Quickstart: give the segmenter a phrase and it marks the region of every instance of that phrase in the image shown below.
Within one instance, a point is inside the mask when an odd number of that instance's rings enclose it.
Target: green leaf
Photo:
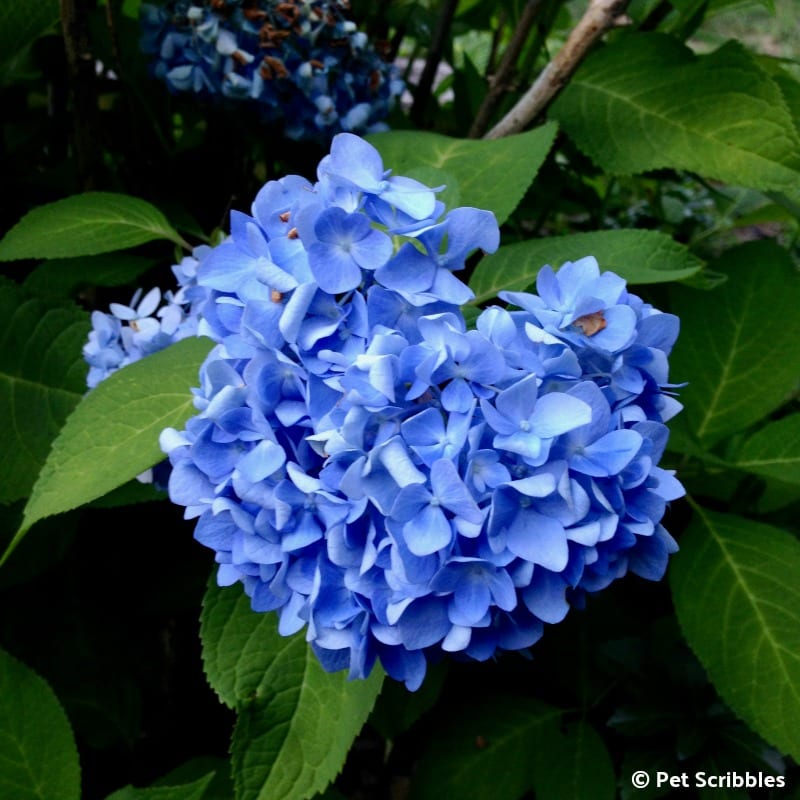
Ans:
[[[386,168],[396,175],[407,175],[413,168],[432,167],[445,172],[457,181],[458,197],[462,205],[492,210],[500,225],[510,216],[531,184],[552,145],[557,129],[553,122],[528,132],[498,140],[479,140],[457,139],[433,133],[416,131],[395,131],[371,135],[367,138],[380,152]]]
[[[96,286],[109,287],[122,286],[133,282],[157,263],[152,259],[126,254],[118,253],[65,259],[54,259],[46,261],[35,268],[26,279],[23,284],[26,289],[44,295],[69,296],[82,286]]]
[[[85,377],[88,367],[82,356],[82,347],[86,340],[89,324],[87,315],[74,306],[47,302],[30,295],[11,282],[0,280],[0,416],[5,422],[0,428],[0,503],[12,502],[28,495],[45,460],[53,440],[86,389]]]
[[[212,773],[212,779],[203,796],[203,800],[231,800],[234,794],[233,784],[230,775],[230,760],[211,756],[201,756],[189,759],[157,780],[153,782],[153,786],[171,786],[185,784]]]
[[[369,719],[370,726],[376,730],[384,739],[394,740],[405,731],[436,704],[442,691],[448,669],[448,662],[443,662],[428,667],[423,684],[417,691],[410,694],[403,684],[393,680],[385,681],[380,695]]]
[[[124,787],[107,796],[106,800],[201,800],[205,796],[206,790],[214,777],[213,772],[191,783],[173,786],[158,786],[142,788],[135,788],[131,786]]]
[[[158,443],[158,436],[164,428],[183,424],[195,411],[190,390],[197,383],[199,367],[211,347],[211,342],[206,338],[190,337],[115,372],[85,396],[66,422],[53,446],[24,511],[23,524],[3,558],[3,562],[30,526],[40,519],[66,511],[105,495],[163,459]]]
[[[278,633],[276,615],[252,612],[249,599],[239,587],[222,589],[210,584],[204,601],[201,622],[204,665],[210,683],[225,704],[240,709],[231,747],[234,780],[239,800],[278,798],[285,800],[303,800],[322,790],[338,774],[352,742],[366,720],[379,692],[384,674],[376,667],[368,679],[348,681],[345,672],[326,674],[302,634],[284,638]]]
[[[800,413],[796,413],[775,422],[770,423],[747,439],[734,461],[734,466],[752,473],[776,478],[785,482],[800,484]]]
[[[665,167],[688,170],[729,183],[800,196],[800,142],[781,90],[740,45],[731,42],[708,56],[695,56],[690,49],[664,34],[631,34],[589,56],[550,111],[580,148],[605,170],[618,174],[633,174]]]
[[[540,765],[535,777],[536,800],[613,800],[616,796],[616,777],[610,756],[600,735],[586,722],[580,721],[567,728],[563,741],[558,739],[558,746],[539,754]]]
[[[22,3],[17,0],[1,0],[0,5],[0,83],[5,83],[14,77],[15,67],[21,56],[36,39],[55,28],[59,20],[59,0],[44,0],[34,3]]]
[[[703,263],[684,246],[660,232],[641,230],[609,230],[535,239],[502,247],[493,255],[484,257],[477,266],[470,281],[470,286],[476,294],[475,304],[495,298],[500,290],[522,291],[534,284],[539,269],[546,264],[556,267],[567,261],[573,261],[589,255],[595,256],[602,269],[615,271],[633,285],[680,280],[692,276],[702,269]]]
[[[64,258],[91,255],[129,248],[157,239],[166,239],[183,246],[188,246],[159,210],[144,200],[126,195],[103,192],[89,192],[60,200],[31,210],[0,240],[0,261],[33,258],[37,259]]]
[[[0,648],[0,764],[0,797],[16,800],[79,800],[81,787],[78,754],[69,721],[51,688],[42,678]]]
[[[787,252],[769,240],[746,244],[728,251],[712,268],[726,272],[729,280],[711,292],[700,292],[675,286],[672,309],[681,319],[681,333],[671,359],[671,377],[676,381],[688,381],[689,385],[680,395],[685,407],[685,420],[691,432],[707,446],[729,434],[745,428],[783,404],[795,386],[800,369],[800,279]]]
[[[559,728],[562,711],[529,698],[497,695],[480,699],[472,698],[451,713],[438,717],[441,721],[432,733],[430,746],[419,761],[412,780],[411,800],[441,800],[446,797],[462,800],[517,800],[534,786],[536,773],[551,751],[551,745],[557,746],[562,738]]]
[[[670,570],[671,585],[677,616],[685,636],[723,699],[749,726],[769,742],[796,759],[800,754],[800,561],[800,544],[794,537],[777,528],[729,514],[716,513],[697,507]]]

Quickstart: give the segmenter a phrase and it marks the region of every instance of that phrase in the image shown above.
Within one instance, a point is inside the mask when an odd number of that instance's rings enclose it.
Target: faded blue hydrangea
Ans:
[[[470,208],[445,209],[430,187],[386,171],[377,150],[347,132],[336,136],[314,183],[293,175],[264,185],[248,213],[233,213],[230,238],[189,263],[196,330],[217,342],[201,369],[194,400],[197,411],[182,430],[165,429],[160,442],[170,461],[169,495],[196,524],[194,538],[215,551],[220,585],[241,583],[256,612],[276,611],[281,634],[303,633],[327,670],[348,669],[351,678],[365,677],[378,659],[389,674],[415,690],[424,678],[427,664],[447,654],[483,661],[502,651],[529,648],[580,599],[630,572],[657,581],[677,546],[661,524],[666,505],[684,493],[674,475],[658,466],[669,434],[663,423],[679,409],[668,380],[667,357],[678,333],[678,321],[628,293],[624,281],[589,258],[540,273],[538,294],[508,293],[508,307],[490,306],[469,330],[459,307],[473,295],[456,274],[472,252],[496,250],[500,236],[492,213]],[[114,316],[120,326],[153,314],[153,298],[144,298]],[[114,338],[96,330],[100,352]]]
[[[152,70],[174,93],[187,93],[217,101],[244,102],[256,109],[267,123],[281,123],[288,138],[328,140],[339,131],[365,133],[386,129],[383,121],[405,87],[396,69],[382,60],[374,47],[348,16],[348,3],[341,0],[174,0],[162,6],[145,4],[142,8],[143,49],[153,57]]]

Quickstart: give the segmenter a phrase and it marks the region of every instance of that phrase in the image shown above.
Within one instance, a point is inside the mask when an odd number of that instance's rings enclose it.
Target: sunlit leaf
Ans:
[[[117,371],[86,395],[67,420],[55,442],[25,508],[23,523],[5,557],[33,523],[45,517],[64,512],[105,495],[163,459],[158,443],[159,434],[166,427],[181,425],[194,411],[190,388],[197,384],[199,367],[212,345],[207,338],[190,337]]]
[[[34,258],[38,259],[63,258],[91,255],[124,249],[158,239],[165,239],[184,246],[184,241],[158,209],[144,200],[126,195],[103,192],[88,192],[59,200],[31,210],[0,241],[0,261]]]

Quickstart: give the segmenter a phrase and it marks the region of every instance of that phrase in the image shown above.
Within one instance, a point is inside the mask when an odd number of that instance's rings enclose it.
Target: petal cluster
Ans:
[[[137,290],[128,306],[112,302],[108,313],[97,310],[91,314],[92,329],[83,350],[84,357],[90,367],[87,376],[87,387],[93,388],[115,371],[184,338],[197,335],[199,311],[207,291],[196,284],[197,269],[212,248],[201,246],[172,268],[179,284],[176,291],[161,292],[158,288],[153,288],[142,298],[142,290]]]
[[[165,6],[143,5],[144,48],[153,58],[153,74],[164,80],[172,92],[193,94],[200,97],[245,102],[258,110],[267,123],[282,123],[288,138],[329,140],[338,131],[364,133],[384,129],[383,121],[405,87],[396,70],[381,59],[366,37],[348,17],[346,0],[247,0],[173,0]]]
[[[171,463],[170,496],[196,522],[195,539],[215,551],[220,584],[242,583],[255,611],[276,611],[283,635],[304,631],[324,667],[364,678],[378,659],[389,674],[414,689],[421,685],[427,664],[446,653],[477,660],[530,646],[574,604],[629,572],[659,580],[676,545],[661,523],[667,503],[684,493],[674,475],[658,466],[669,434],[663,422],[679,409],[668,382],[667,358],[678,332],[677,319],[646,304],[591,258],[539,273],[538,294],[507,294],[508,307],[487,307],[469,330],[459,306],[473,295],[455,274],[472,252],[496,250],[500,236],[492,213],[472,208],[445,209],[433,189],[385,170],[378,152],[358,137],[345,133],[337,135],[313,183],[293,175],[264,185],[248,214],[233,214],[230,238],[205,254],[196,275],[198,331],[218,342],[202,366],[194,416],[182,430],[164,430],[160,442]]]

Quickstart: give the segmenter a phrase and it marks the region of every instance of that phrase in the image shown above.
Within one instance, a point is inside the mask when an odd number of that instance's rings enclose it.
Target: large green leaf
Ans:
[[[454,712],[439,716],[441,721],[431,733],[429,746],[418,764],[413,777],[411,800],[439,800],[456,796],[461,800],[516,800],[533,789],[538,800],[611,800],[615,795],[616,782],[610,757],[598,734],[583,721],[562,730],[562,710],[541,703],[530,698],[495,695],[470,700]]]
[[[688,381],[689,387],[682,394],[687,426],[698,439],[708,445],[731,433],[744,429],[782,404],[795,387],[800,368],[800,279],[787,252],[771,241],[747,243],[730,251],[710,267],[728,275],[728,281],[712,291],[699,291],[675,286],[672,309],[681,319],[681,334],[671,358],[671,375],[675,381]]]
[[[252,612],[249,599],[238,587],[223,589],[211,585],[205,597],[201,623],[204,663],[209,681],[224,702],[240,712],[231,747],[234,780],[239,800],[305,800],[321,790],[338,774],[352,742],[366,720],[382,685],[383,674],[377,667],[367,680],[348,681],[345,673],[326,674],[302,634],[284,638],[278,633],[276,615]]]
[[[66,511],[105,495],[163,459],[158,443],[159,434],[166,427],[181,425],[194,411],[190,388],[198,382],[198,370],[212,343],[206,338],[191,337],[117,371],[88,393],[67,420],[53,446],[24,511],[23,523],[11,547],[16,544],[27,529],[39,519]]]
[[[711,55],[698,57],[676,40],[662,34],[632,34],[588,57],[549,112],[558,120],[576,144],[609,173],[630,174],[667,167],[688,170],[729,183],[764,190],[782,191],[795,198],[800,194],[800,143],[785,98],[776,84],[738,43],[729,43]]]
[[[539,755],[540,766],[535,776],[536,800],[613,800],[616,796],[616,777],[610,756],[602,739],[595,729],[583,720],[566,728],[563,739],[556,748],[545,748],[547,752]]]
[[[747,439],[734,461],[735,467],[757,474],[777,478],[782,481],[800,485],[800,413],[796,413],[777,421],[770,423]]]
[[[484,257],[477,266],[470,281],[470,286],[477,296],[474,302],[479,303],[492,299],[502,290],[520,291],[529,288],[535,281],[538,271],[546,264],[556,267],[565,262],[592,255],[597,259],[602,269],[613,270],[632,284],[644,284],[680,280],[696,274],[704,264],[685,247],[661,232],[641,230],[609,230],[535,239],[502,247],[493,255]]]
[[[44,680],[0,648],[0,797],[16,800],[79,800],[81,787],[80,770],[77,750],[69,722],[57,698]]]
[[[107,796],[106,800],[202,800],[206,793],[207,789],[214,777],[214,772],[190,783],[172,786],[159,786],[140,788],[129,786],[124,787]]]
[[[414,131],[396,131],[371,135],[368,139],[380,151],[385,166],[397,175],[411,174],[422,180],[437,181],[437,173],[424,174],[417,172],[421,167],[437,171],[444,182],[455,181],[457,193],[448,198],[448,205],[457,204],[492,210],[500,223],[504,222],[514,210],[531,184],[552,145],[556,132],[556,124],[550,123],[525,133],[497,140],[480,140],[456,139],[433,133]]]
[[[732,515],[697,508],[669,572],[677,615],[686,639],[706,669],[720,695],[740,717],[767,741],[797,759],[800,754],[800,541],[778,528]]]
[[[158,239],[166,239],[181,245],[186,244],[159,210],[144,200],[126,195],[104,192],[88,192],[35,208],[23,217],[0,241],[0,261],[33,258],[37,259],[64,258],[91,255],[124,249]]]
[[[74,306],[46,302],[29,294],[10,282],[0,279],[0,416],[5,422],[0,428],[0,503],[12,502],[28,495],[45,460],[51,444],[69,414],[78,403],[86,388],[85,377],[88,368],[81,352],[89,327],[88,316]]]

